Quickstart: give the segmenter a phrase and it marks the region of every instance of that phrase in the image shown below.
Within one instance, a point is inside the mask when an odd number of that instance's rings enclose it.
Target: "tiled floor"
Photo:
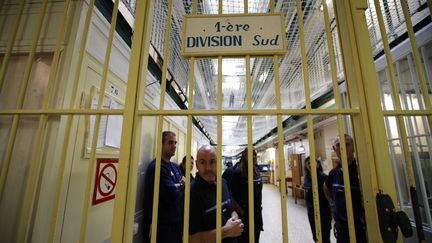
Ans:
[[[263,190],[263,208],[264,230],[261,234],[260,243],[277,243],[282,242],[282,237],[280,195],[277,187],[269,184],[265,184]],[[314,243],[307,216],[307,212],[304,200],[298,200],[298,204],[295,204],[290,192],[289,191],[287,198],[288,231],[289,241],[291,243]],[[332,242],[336,242],[334,238],[332,237]]]

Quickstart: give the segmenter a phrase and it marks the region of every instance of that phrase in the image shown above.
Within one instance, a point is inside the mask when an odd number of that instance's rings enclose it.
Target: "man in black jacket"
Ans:
[[[159,200],[158,211],[157,234],[156,238],[158,243],[182,243],[182,235],[183,203],[185,178],[182,174],[178,165],[170,161],[171,157],[174,156],[177,142],[176,139],[176,134],[170,131],[164,131],[162,135],[162,151],[160,177]],[[151,230],[153,203],[154,182],[155,176],[156,158],[148,165],[145,176],[144,189],[144,241],[146,243],[150,242],[151,236]]]

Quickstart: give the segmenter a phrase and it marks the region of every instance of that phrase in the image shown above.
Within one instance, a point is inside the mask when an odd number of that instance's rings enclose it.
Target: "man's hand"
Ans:
[[[223,228],[223,238],[228,237],[235,237],[240,236],[243,231],[244,224],[242,223],[241,219],[235,218],[236,217],[231,217],[226,223]]]
[[[182,189],[185,187],[186,179],[183,175],[182,177],[179,181],[179,182],[175,184],[176,187]]]
[[[182,177],[179,183],[183,185],[183,187],[186,183],[186,179],[185,176],[182,176]]]

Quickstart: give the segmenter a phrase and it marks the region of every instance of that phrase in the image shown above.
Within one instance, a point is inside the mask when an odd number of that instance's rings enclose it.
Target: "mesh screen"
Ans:
[[[301,0],[304,27],[307,58],[307,67],[311,92],[311,99],[313,100],[329,92],[333,92],[332,87],[329,59],[322,6],[322,1],[310,0]],[[279,59],[281,88],[282,108],[303,108],[305,104],[304,79],[302,69],[301,51],[296,4],[296,0],[282,1],[275,1],[275,12],[284,12],[285,22],[287,54]],[[181,57],[181,30],[184,15],[192,13],[192,0],[174,0],[169,48],[168,69],[179,89],[187,95],[189,72],[189,61]],[[222,63],[223,89],[223,109],[246,109],[246,62],[244,58],[224,58]],[[273,58],[251,58],[252,101],[253,109],[272,109],[276,108]],[[217,109],[217,91],[218,63],[217,59],[198,59],[195,66],[194,109]],[[399,1],[388,0],[381,2],[387,30],[390,42],[405,33],[403,13]],[[167,10],[167,0],[155,1],[154,12],[153,29],[151,43],[163,59],[164,40]],[[224,144],[241,145],[247,143],[247,128],[246,117],[225,117],[223,130],[225,134],[223,138]],[[373,0],[369,0],[369,7],[366,11],[366,17],[374,56],[382,50],[382,46]],[[344,81],[343,69],[337,31],[331,1],[327,0],[328,4],[337,70],[338,81]],[[254,142],[261,138],[276,126],[275,117],[265,115],[265,119],[254,119],[253,126],[253,136]],[[244,0],[223,0],[222,13],[244,13]],[[198,3],[198,14],[217,14],[219,1],[213,0],[205,0]],[[426,0],[408,1],[411,15],[416,16],[413,20],[414,25],[422,19],[419,14],[426,6]],[[248,11],[252,13],[262,13],[270,11],[269,0],[257,1],[249,1]],[[214,141],[217,133],[216,117],[199,117],[202,123]],[[272,125],[263,125],[264,121]]]

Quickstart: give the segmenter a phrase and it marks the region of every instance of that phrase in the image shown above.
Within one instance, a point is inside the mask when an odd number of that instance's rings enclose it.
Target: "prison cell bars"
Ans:
[[[410,188],[410,195],[412,199],[413,209],[416,226],[417,233],[419,240],[425,240],[424,235],[419,207],[418,202],[413,168],[413,164],[409,149],[407,134],[404,119],[402,116],[397,116],[396,118],[398,130],[400,133],[401,139],[404,158],[406,165],[408,181]],[[391,83],[392,95],[392,99],[395,106],[396,110],[401,110],[401,104],[399,96],[399,86],[396,77],[390,48],[387,36],[380,4],[378,0],[374,0],[374,3],[378,20],[379,27],[382,38],[385,55],[387,64],[388,72],[389,79]],[[425,98],[429,99],[428,94],[426,94]],[[407,29],[408,28],[413,26],[407,25]],[[426,204],[428,203],[426,200]]]
[[[93,112],[91,110],[90,113],[87,113],[88,114],[94,113],[101,114],[108,114],[108,111],[100,111],[99,109]],[[71,114],[77,114],[81,113],[83,114],[87,112],[84,111],[78,111],[74,112],[71,112]],[[42,112],[45,114],[53,114],[57,112],[63,112],[63,111],[55,111],[51,113],[47,111]],[[31,114],[31,111],[23,111],[23,112],[19,114]],[[307,114],[299,111],[293,110],[294,113],[305,114]],[[253,114],[253,112],[249,112],[249,111],[244,114]],[[259,111],[255,114],[261,114]],[[357,110],[353,110],[354,113]],[[66,111],[64,109],[64,113],[65,112],[68,112]],[[223,114],[219,112],[218,114]],[[164,113],[159,113],[160,115]],[[79,77],[79,75],[75,76],[78,77]],[[85,31],[85,33],[87,32],[89,31]],[[349,111],[347,111],[348,113],[349,115]],[[7,112],[3,113],[6,114]],[[289,110],[286,111],[289,112]],[[343,141],[342,144],[344,144]],[[39,111],[34,111],[37,112]],[[84,49],[83,47],[82,49]],[[80,61],[79,63],[81,63]],[[228,112],[227,114],[229,114]],[[85,47],[85,44],[84,45]]]
[[[23,107],[26,90],[29,82],[31,69],[32,67],[38,40],[39,38],[46,9],[46,2],[39,16],[38,20],[38,24],[33,33],[31,48],[27,60],[24,71],[23,82],[20,88],[19,94],[17,100],[16,109],[22,109]],[[3,192],[6,181],[7,176],[9,169],[12,152],[17,132],[20,115],[14,114],[5,154],[3,156],[2,167],[0,175],[0,198],[3,198]],[[2,67],[0,71],[0,90],[2,90],[4,80],[10,57],[12,53],[13,46],[15,42],[18,27],[20,26],[21,20],[22,15],[25,4],[25,0],[21,0],[18,14],[15,21],[14,29],[11,29],[7,50],[3,60]]]
[[[216,243],[222,243],[222,189],[221,172],[222,150],[222,118],[221,114],[222,108],[222,77],[223,79],[222,70],[222,56],[218,56],[218,84],[217,89],[218,93],[217,100],[217,113],[218,111],[217,118],[217,161],[216,182],[217,180],[216,187]],[[218,15],[223,15],[223,8],[222,1],[218,1]]]
[[[26,232],[28,227],[33,228],[30,214],[32,208],[37,208],[39,195],[34,195],[35,188],[36,189],[40,190],[41,182],[39,174],[43,165],[41,160],[43,141],[48,119],[48,114],[41,114],[39,117],[39,123],[37,132],[35,145],[33,149],[29,173],[27,180],[23,203],[21,207],[21,212],[18,230],[17,241],[24,241],[26,237]],[[55,78],[57,73],[60,56],[60,50],[61,44],[64,40],[64,31],[66,27],[68,10],[70,5],[70,0],[65,2],[60,30],[58,33],[56,40],[56,44],[49,75],[45,96],[43,100],[42,109],[45,110],[49,108],[53,94],[53,90],[55,82]],[[41,15],[45,15],[47,6],[47,1],[44,1],[42,8]],[[40,29],[44,19],[41,17],[39,24]],[[31,202],[35,199],[34,203]],[[31,59],[33,59],[32,55]]]
[[[189,226],[190,204],[190,184],[191,182],[190,173],[187,173],[185,169],[186,179],[184,205],[183,238],[183,242],[189,242]],[[188,104],[188,111],[193,109],[194,88],[195,82],[194,83],[195,63],[195,58],[196,57],[192,56],[189,61],[190,72],[189,73],[188,92],[188,96],[187,100]],[[187,135],[186,158],[186,164],[184,168],[190,168],[191,163],[191,154],[192,132],[193,134],[192,125],[192,121],[193,117],[190,114],[186,117],[188,118],[187,127]],[[195,0],[191,3],[193,4],[192,9],[192,16],[196,16],[198,11],[198,2]]]
[[[151,232],[151,243],[156,243],[157,233],[158,211],[160,183],[161,162],[162,150],[162,136],[163,122],[164,116],[162,113],[158,118],[156,147],[157,149],[156,155],[155,174],[154,180],[153,203],[152,217]],[[169,57],[168,53],[169,49],[169,41],[171,30],[172,0],[168,0],[168,9],[167,14],[165,34],[164,43],[164,49],[163,58],[164,58],[162,70],[161,90],[160,97],[160,101],[159,110],[164,111],[165,100],[166,86],[166,80],[168,68],[168,61]]]
[[[247,174],[248,176],[248,212],[243,212],[248,214],[249,242],[255,242],[255,238],[254,205],[254,174],[253,174],[255,163],[254,165],[253,152],[253,145],[252,122],[252,116],[248,114],[247,119],[247,123],[248,145],[248,152],[247,156],[248,170]],[[246,100],[247,110],[252,110],[252,83],[250,69],[250,55],[246,55],[245,60],[246,58]],[[248,15],[248,1],[244,0],[244,13]]]
[[[12,29],[10,34],[6,51],[2,64],[0,71],[0,91],[2,90],[5,76],[9,62],[10,56],[11,56],[13,47],[16,39],[17,31],[16,31],[20,25],[21,21],[21,19],[25,4],[25,0],[21,0],[17,16],[16,16],[14,25]],[[0,184],[1,187],[3,185],[1,184]],[[2,1],[3,3],[4,5],[4,1]],[[0,193],[1,195],[1,191],[0,189]]]
[[[88,212],[90,205],[90,197],[92,181],[95,166],[96,165],[92,162],[96,160],[96,150],[98,139],[99,130],[100,126],[101,114],[97,114],[96,117],[93,130],[93,135],[90,156],[87,171],[86,184],[84,194],[82,218],[81,219],[80,242],[83,243],[86,241],[86,235],[88,216]],[[103,102],[105,97],[105,92],[108,74],[112,44],[115,32],[119,2],[119,0],[115,0],[114,5],[110,28],[108,38],[102,75],[101,84],[99,91],[98,103],[97,108],[102,109]]]
[[[341,99],[339,93],[337,77],[336,68],[337,70],[336,63],[335,54],[333,46],[333,42],[330,25],[328,6],[326,1],[323,1],[322,5],[323,7],[324,20],[325,24],[325,28],[329,58],[331,74],[333,90],[333,94],[335,101],[336,108],[339,109],[341,108]],[[346,154],[345,134],[344,130],[343,119],[341,114],[337,114],[337,119],[338,131],[340,139],[340,147],[342,158],[342,162],[345,166],[348,164]],[[351,207],[351,212],[347,207],[347,213],[348,217],[352,217],[352,206],[350,203]],[[315,213],[315,217],[320,216]],[[345,185],[345,179],[344,182]],[[315,226],[318,227],[318,225]]]
[[[64,37],[69,9],[72,0],[67,0],[64,7],[63,11],[62,22],[60,30],[58,33],[52,65],[50,71],[48,84],[53,85],[55,81],[54,80],[57,73],[60,56],[60,51],[61,45],[64,40]],[[61,162],[66,159],[64,157],[64,160],[60,160],[58,172],[54,192],[53,200],[53,204],[50,217],[50,224],[48,234],[48,242],[54,242],[54,237],[56,226],[56,222],[58,214],[59,202],[59,197],[61,189],[61,182],[62,176],[64,172],[65,163]],[[50,101],[46,101],[47,107]],[[67,139],[64,139],[64,143],[66,143]]]
[[[39,157],[42,146],[42,140],[45,129],[42,120],[46,120],[46,116],[41,116],[37,133],[36,141],[32,153],[31,162],[27,179],[24,197],[19,220],[17,240],[24,240],[26,231],[28,225],[31,203],[34,193],[34,187],[38,182],[37,178],[39,173],[40,165],[40,159]],[[30,79],[30,75],[38,42],[41,32],[47,7],[47,0],[44,0],[37,21],[37,26],[33,34],[32,44],[25,68],[23,80],[19,95],[17,108],[19,109],[23,108],[25,95]],[[11,140],[15,141],[20,115],[15,115],[13,119],[12,131],[10,132],[15,136]],[[7,151],[9,160],[13,150]],[[45,94],[44,104],[45,106],[47,96]],[[8,165],[10,161],[5,161]]]
[[[396,191],[394,185],[394,179],[389,152],[387,146],[383,147],[387,142],[384,124],[384,118],[382,110],[380,106],[380,96],[378,91],[376,79],[376,72],[372,56],[372,52],[370,42],[368,38],[369,34],[365,19],[364,12],[367,7],[367,1],[355,1],[351,0],[345,2],[339,1],[333,2],[335,11],[336,21],[339,26],[338,34],[340,39],[342,55],[344,62],[344,72],[351,105],[358,106],[362,112],[360,116],[352,116],[353,130],[356,137],[356,156],[359,162],[358,166],[361,179],[362,194],[366,220],[367,224],[367,234],[369,241],[381,241],[379,224],[376,212],[377,210],[376,196],[380,193],[388,194],[391,198],[396,199]]]
[[[430,101],[428,89],[426,81],[425,73],[418,50],[417,43],[414,32],[413,27],[412,21],[409,13],[409,9],[408,4],[406,0],[400,0],[405,20],[405,22],[408,34],[415,63],[415,66],[419,80],[421,91],[423,97],[423,101],[427,110],[431,110],[431,101]],[[432,115],[428,115],[427,117],[429,125],[430,130],[432,127]],[[421,103],[421,100],[418,101]],[[432,12],[431,15],[432,17]]]
[[[119,163],[119,173],[116,191],[116,199],[114,202],[114,210],[111,240],[114,242],[132,242],[133,230],[135,207],[137,177],[136,173],[140,144],[139,133],[134,131],[140,130],[142,117],[137,115],[137,110],[142,109],[145,91],[145,83],[142,82],[146,80],[151,33],[151,29],[153,14],[153,7],[154,1],[143,0],[137,2],[137,9],[135,17],[135,24],[130,62],[128,76],[128,83],[125,102],[124,119],[122,130],[122,134]]]
[[[282,223],[282,239],[284,243],[288,243],[288,229],[287,216],[286,195],[285,172],[285,164],[283,146],[284,141],[283,137],[283,133],[282,112],[277,114],[277,122],[278,144],[277,153],[279,165],[279,184],[281,196],[281,201]],[[279,70],[279,57],[276,55],[273,56],[273,61],[275,77],[276,104],[276,109],[281,110],[281,98]]]
[[[23,204],[19,218],[19,224],[17,232],[17,240],[24,239],[28,225],[31,201],[34,194],[33,186],[38,183],[34,181],[38,175],[38,170],[40,165],[38,160],[42,144],[41,135],[45,132],[41,126],[42,123],[39,124],[36,143],[32,153],[32,162],[30,165],[29,174],[27,180],[23,202]],[[44,0],[38,16],[36,28],[34,29],[31,46],[25,67],[22,86],[21,86],[17,102],[17,109],[23,109],[25,95],[28,85],[30,79],[30,75],[38,42],[45,16],[47,5],[47,0]],[[20,115],[16,114],[13,116],[12,127],[9,136],[7,148],[4,157],[1,176],[0,192],[2,199],[4,196],[3,191],[6,180],[13,148],[16,137]],[[1,87],[4,77],[13,46],[17,31],[15,29],[11,29],[11,35],[7,53],[6,54],[4,62],[2,65],[1,81],[0,85]],[[17,28],[21,22],[22,12],[25,4],[25,0],[22,0],[20,4],[20,9],[15,23]]]
[[[57,224],[58,206],[60,201],[61,189],[61,184],[62,184],[65,166],[68,148],[69,146],[70,136],[74,115],[72,114],[68,114],[66,123],[65,128],[65,133],[59,163],[59,169],[57,175],[56,186],[53,198],[53,207],[51,213],[51,223],[48,236],[49,242],[54,242],[55,233]],[[72,86],[71,93],[71,97],[69,107],[72,109],[76,107],[78,87],[79,83],[82,66],[81,64],[84,58],[85,49],[92,15],[94,7],[94,0],[90,0],[88,6],[85,22],[83,29],[83,35],[81,39],[76,67],[74,80]]]
[[[315,147],[313,125],[312,117],[309,113],[307,116],[307,121],[308,135],[310,155],[310,171],[312,179],[313,189],[314,206],[315,228],[316,235],[318,242],[322,242],[321,223],[320,216],[319,218],[320,212],[318,194],[317,169],[317,165],[315,157]],[[308,65],[306,53],[305,35],[304,30],[303,17],[301,1],[300,0],[296,0],[297,14],[301,52],[302,66],[304,89],[306,108],[307,112],[311,110],[311,102],[310,83],[308,71]]]

